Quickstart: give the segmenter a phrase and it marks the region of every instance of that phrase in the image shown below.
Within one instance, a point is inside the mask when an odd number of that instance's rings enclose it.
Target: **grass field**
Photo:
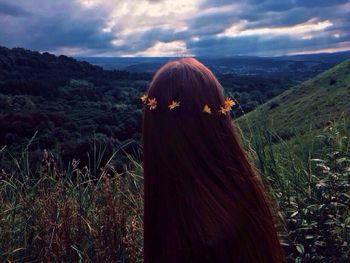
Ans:
[[[113,161],[122,151],[116,154],[94,174],[86,167],[78,169],[78,160],[74,160],[68,168],[60,171],[51,159],[49,153],[44,152],[42,162],[33,170],[27,162],[27,152],[23,151],[22,158],[12,160],[16,168],[10,174],[2,171],[0,185],[0,261],[5,262],[38,262],[42,261],[59,262],[94,262],[99,260],[105,262],[142,262],[142,210],[143,206],[142,165],[130,157],[130,163],[124,167],[124,171],[118,173],[112,165]],[[276,201],[283,224],[279,226],[281,239],[290,262],[348,262],[350,255],[349,241],[350,217],[348,206],[350,199],[349,191],[350,153],[349,131],[341,121],[326,128],[311,142],[313,146],[302,154],[294,152],[283,140],[279,142],[279,147],[272,146],[273,132],[263,127],[243,141],[261,174],[272,198]],[[96,152],[97,156],[92,158],[99,161],[101,152]],[[1,153],[11,158],[4,148]]]
[[[341,115],[348,119],[350,115],[350,60],[347,60],[309,80],[284,92],[261,106],[256,110],[249,113],[240,118],[238,122],[244,131],[248,130],[248,125],[252,126],[256,125],[261,126],[268,122],[271,130],[284,139],[289,139],[295,137],[308,136],[312,137],[329,124],[330,121],[338,119]],[[261,118],[262,113],[267,118]]]

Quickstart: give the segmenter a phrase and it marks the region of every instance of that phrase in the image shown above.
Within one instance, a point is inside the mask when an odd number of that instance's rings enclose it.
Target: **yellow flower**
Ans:
[[[211,108],[206,104],[205,103],[203,110],[203,112],[205,112],[209,114],[211,114]]]
[[[145,103],[147,98],[147,94],[143,94],[140,98],[142,102],[144,102]]]
[[[224,114],[222,115],[226,115],[227,110],[223,107],[221,105],[220,108],[219,113]]]
[[[170,110],[171,110],[179,106],[180,106],[180,102],[177,102],[173,100],[168,106]]]
[[[157,105],[157,103],[156,98],[150,99],[149,97],[148,99],[148,103],[147,104],[150,108],[150,110],[156,109]]]
[[[225,99],[224,106],[224,108],[226,111],[230,111],[232,107],[232,106],[236,105],[235,101],[228,97]]]

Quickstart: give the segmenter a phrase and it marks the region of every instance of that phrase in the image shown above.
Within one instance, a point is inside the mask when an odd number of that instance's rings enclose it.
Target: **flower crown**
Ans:
[[[225,115],[231,110],[233,106],[237,104],[235,100],[228,97],[226,97],[224,103],[224,105],[221,105],[219,110],[218,113],[224,115]],[[142,102],[146,104],[149,108],[151,110],[155,110],[157,107],[157,102],[156,98],[148,98],[148,94],[143,94],[140,98]],[[172,100],[168,105],[169,110],[173,110],[178,107],[180,107],[180,102],[178,101]],[[208,104],[204,104],[203,107],[202,112],[209,114],[212,114],[212,110],[209,106]]]

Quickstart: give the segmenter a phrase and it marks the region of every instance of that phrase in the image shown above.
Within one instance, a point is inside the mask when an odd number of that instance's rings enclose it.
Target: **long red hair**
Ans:
[[[166,64],[158,70],[150,84],[148,95],[148,99],[156,98],[157,106],[153,110],[146,106],[144,111],[142,139],[144,155],[143,165],[144,171],[144,263],[231,262],[284,262],[283,252],[275,228],[272,211],[260,177],[248,160],[229,114],[217,114],[224,101],[223,89],[211,71],[194,58],[184,58]],[[173,100],[181,104],[170,111],[167,105]],[[211,108],[212,114],[202,111],[205,103]]]

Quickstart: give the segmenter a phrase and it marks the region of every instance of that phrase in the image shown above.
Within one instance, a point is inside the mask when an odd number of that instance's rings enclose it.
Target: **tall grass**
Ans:
[[[349,209],[350,201],[350,144],[349,131],[343,118],[333,122],[316,136],[312,137],[305,136],[286,141],[271,131],[269,121],[262,111],[260,119],[253,127],[248,125],[248,130],[243,136],[243,140],[264,180],[272,197],[276,201],[279,211],[279,215],[284,227],[280,233],[281,241],[284,246],[288,260],[292,262],[350,262],[350,213]]]
[[[118,262],[140,262],[142,258],[142,219],[143,201],[142,174],[140,164],[131,159],[122,172],[117,172],[111,163],[114,156],[96,172],[87,167],[79,168],[79,161],[74,160],[66,170],[59,171],[49,153],[44,151],[39,167],[34,172],[26,160],[27,146],[20,159],[12,159],[18,168],[8,173],[2,170],[0,177],[0,262],[7,262]]]
[[[142,252],[143,242],[142,231],[143,191],[142,167],[140,163],[125,153],[129,160],[121,172],[116,170],[113,160],[118,157],[123,147],[119,147],[106,163],[102,164],[103,147],[96,147],[90,162],[97,162],[81,168],[78,160],[73,160],[67,169],[59,168],[49,151],[44,151],[39,165],[34,168],[30,165],[27,146],[18,158],[13,157],[4,147],[0,149],[0,154],[12,160],[13,168],[9,171],[0,168],[0,262],[142,262]],[[243,139],[245,145],[262,176],[272,198],[276,201],[283,226],[280,230],[281,241],[290,262],[349,262],[350,256],[349,236],[350,224],[349,206],[350,202],[349,182],[350,170],[350,142],[345,124],[340,121],[332,124],[312,139],[298,138],[288,141],[284,141],[270,131],[268,123],[262,116],[262,122],[244,132]]]

